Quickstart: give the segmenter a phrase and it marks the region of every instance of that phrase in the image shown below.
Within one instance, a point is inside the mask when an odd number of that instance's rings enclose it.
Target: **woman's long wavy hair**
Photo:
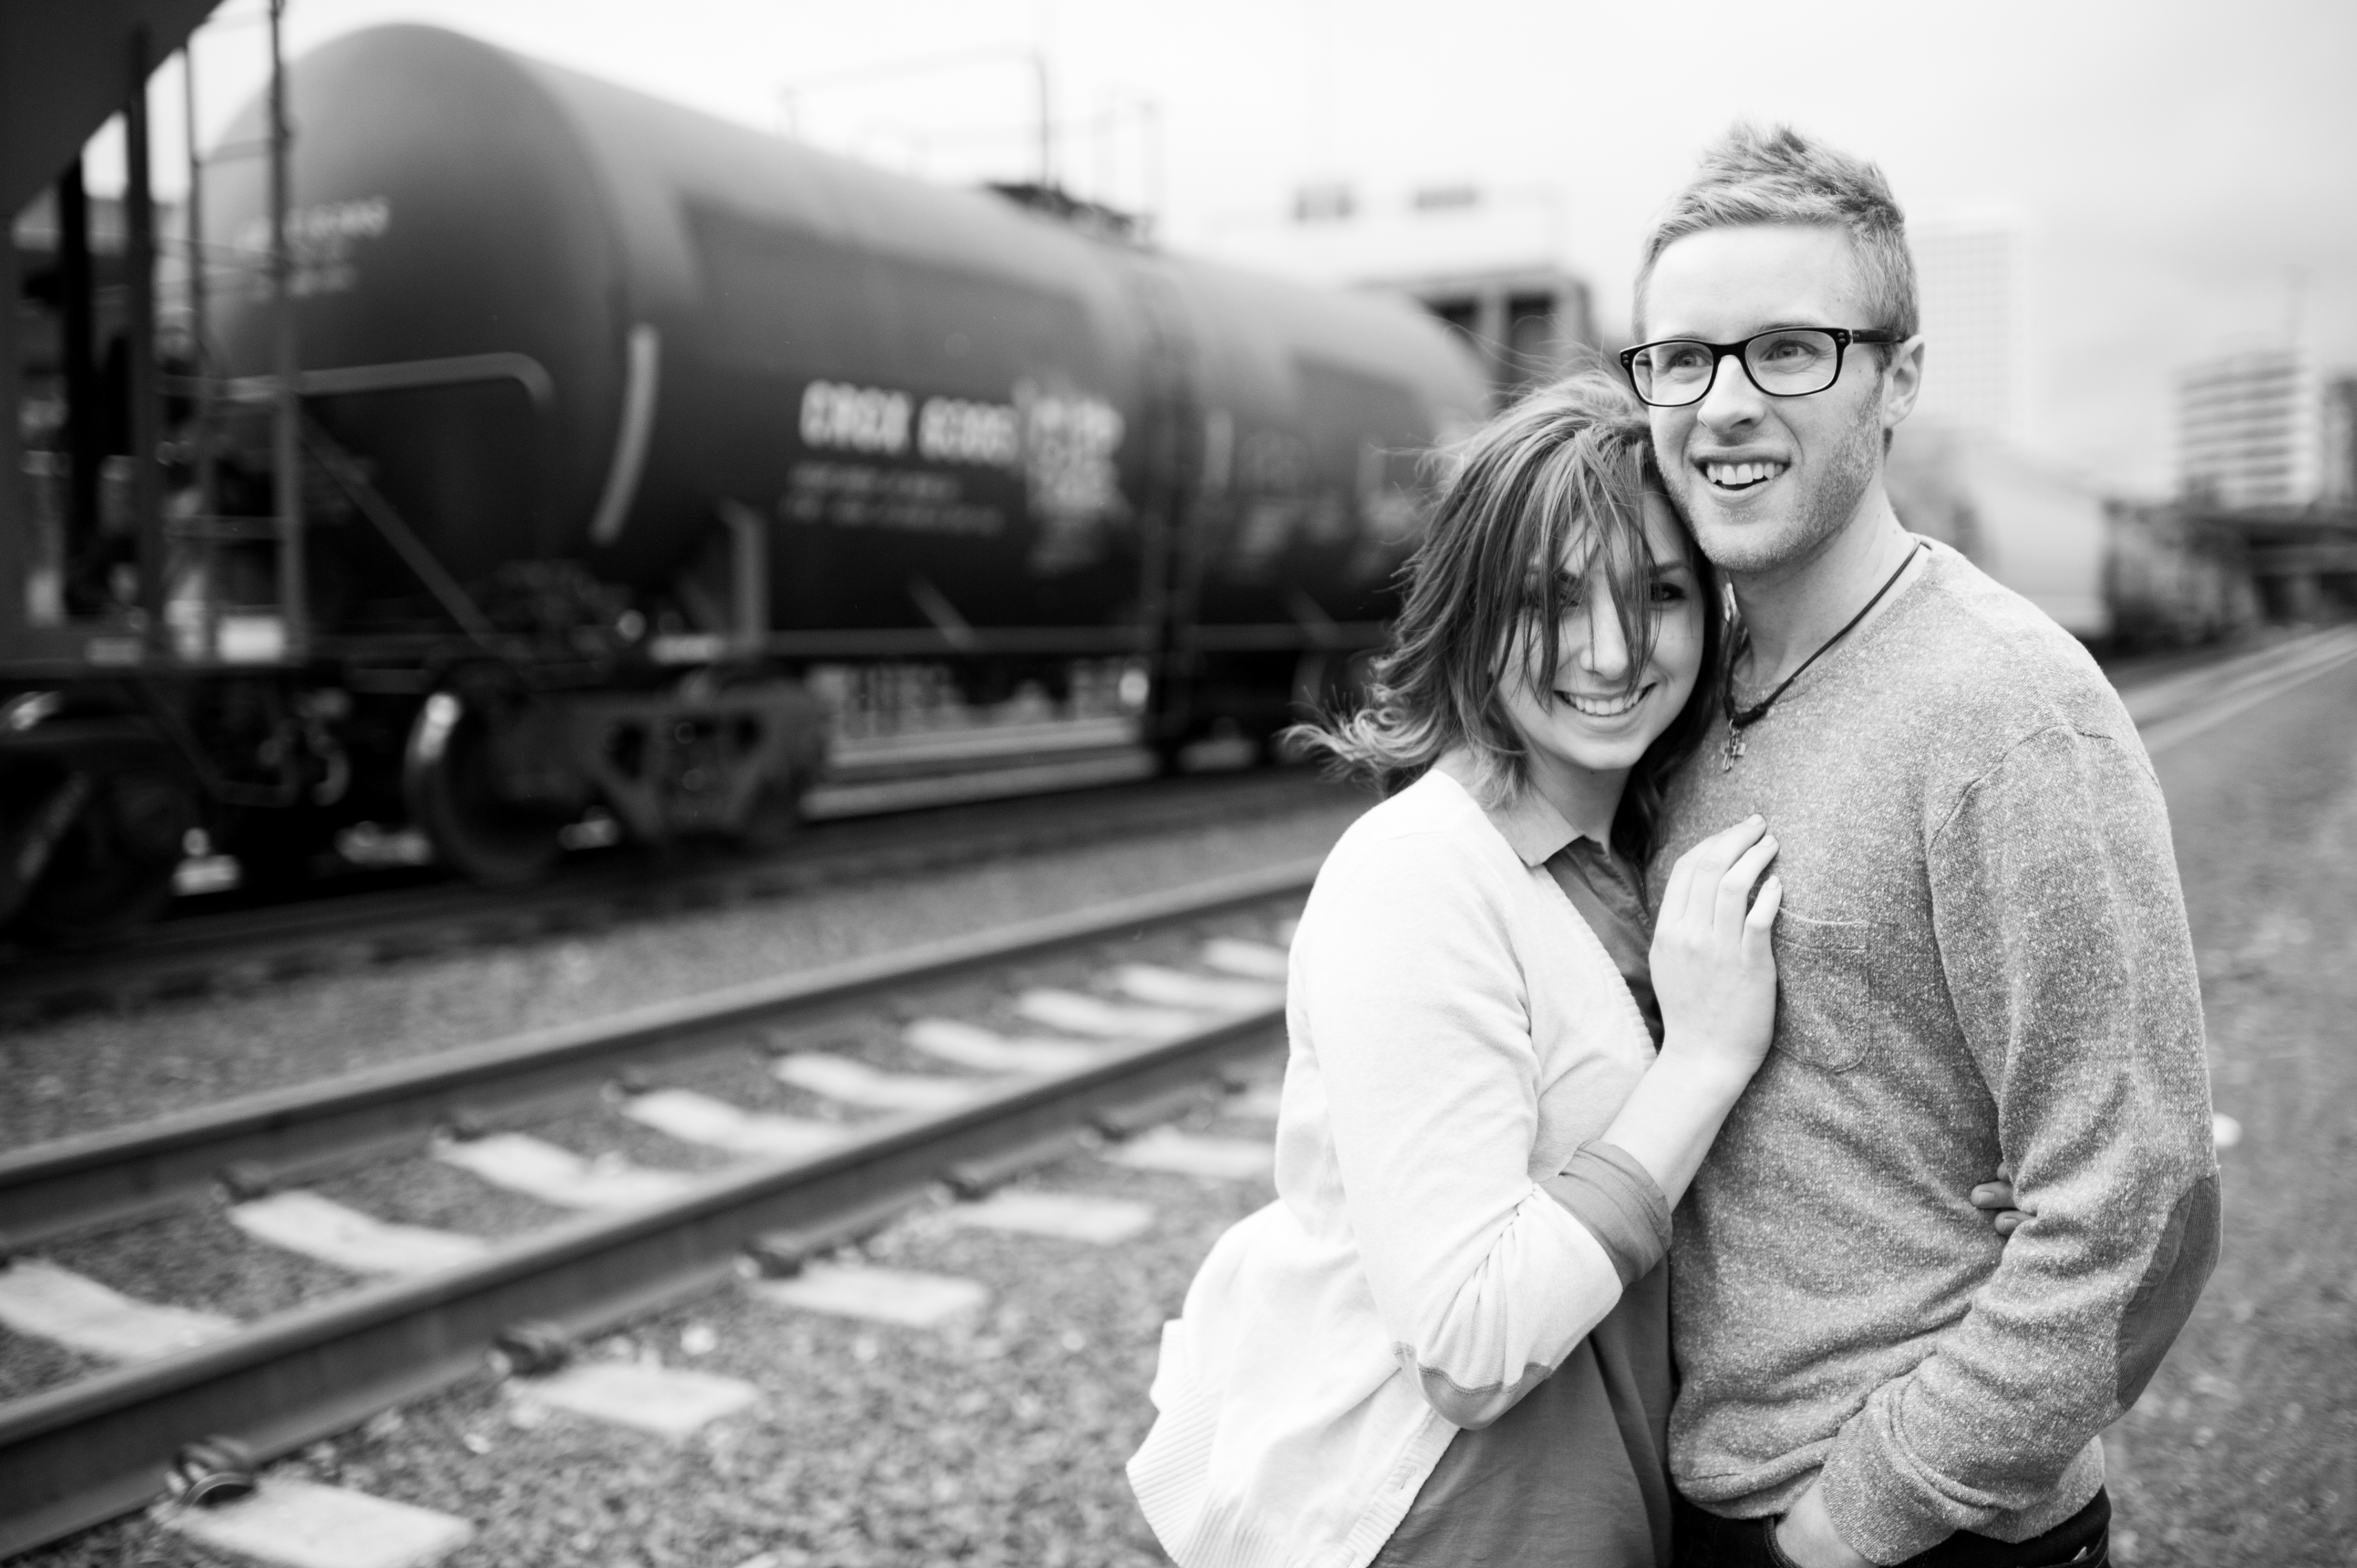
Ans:
[[[1455,449],[1427,536],[1402,569],[1404,606],[1361,708],[1295,728],[1288,737],[1342,774],[1372,783],[1385,796],[1405,787],[1452,749],[1465,747],[1478,766],[1477,790],[1493,802],[1516,793],[1526,780],[1527,755],[1499,695],[1505,661],[1519,653],[1533,672],[1557,669],[1568,602],[1558,564],[1584,529],[1596,534],[1583,575],[1608,579],[1631,663],[1627,691],[1635,691],[1654,640],[1643,503],[1647,490],[1664,495],[1642,406],[1613,379],[1585,371],[1524,397]],[[1695,750],[1707,727],[1724,636],[1723,593],[1709,564],[1683,527],[1679,530],[1700,591],[1705,627],[1700,673],[1688,703],[1634,767],[1611,831],[1615,851],[1641,864],[1649,853],[1666,777]]]

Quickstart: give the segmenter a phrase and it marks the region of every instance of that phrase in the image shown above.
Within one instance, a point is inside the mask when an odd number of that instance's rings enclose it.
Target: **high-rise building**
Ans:
[[[2357,507],[2357,376],[2339,376],[2326,384],[2322,412],[2321,455],[2319,499],[2328,505],[2345,509]]]
[[[2300,348],[2245,349],[2182,370],[2177,389],[2179,489],[2188,499],[2227,509],[2306,505],[2318,499],[2322,487],[2323,395],[2313,362]]]
[[[1924,381],[1915,414],[1928,422],[2007,439],[2018,439],[2025,410],[2024,250],[2020,225],[2007,220],[1928,223],[1911,233],[1926,349]]]

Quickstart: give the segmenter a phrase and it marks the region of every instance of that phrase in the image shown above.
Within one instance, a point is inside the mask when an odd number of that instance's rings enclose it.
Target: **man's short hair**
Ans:
[[[1867,321],[1841,324],[1886,330],[1905,338],[1919,331],[1917,285],[1901,210],[1878,166],[1813,141],[1785,124],[1762,130],[1739,121],[1701,157],[1697,175],[1673,199],[1648,236],[1634,294],[1641,321],[1646,287],[1660,255],[1676,240],[1706,229],[1768,224],[1828,225],[1840,228],[1850,237]]]

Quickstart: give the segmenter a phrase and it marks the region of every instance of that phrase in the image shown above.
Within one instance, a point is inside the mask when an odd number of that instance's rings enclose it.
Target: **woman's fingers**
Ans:
[[[1665,886],[1656,916],[1656,929],[1674,918],[1684,909],[1693,876],[1689,857],[1682,856],[1674,865]]]
[[[1773,962],[1772,929],[1781,905],[1782,887],[1780,876],[1770,874],[1761,885],[1759,896],[1743,919],[1742,946],[1744,958],[1748,964],[1769,967]]]
[[[1736,939],[1750,900],[1751,892],[1777,852],[1777,842],[1772,834],[1764,834],[1738,856],[1718,880],[1713,914],[1716,929],[1729,940]]]
[[[2018,1227],[2026,1217],[2021,1210],[2007,1209],[1995,1216],[1992,1224],[1996,1233],[2001,1237],[2009,1237]]]
[[[1764,818],[1755,814],[1699,842],[1680,857],[1673,873],[1674,887],[1683,876],[1684,885],[1674,901],[1665,895],[1660,918],[1711,918],[1717,885],[1731,865],[1765,833]]]

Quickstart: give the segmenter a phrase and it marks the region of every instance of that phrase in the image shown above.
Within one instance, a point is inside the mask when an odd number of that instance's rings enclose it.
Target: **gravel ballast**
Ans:
[[[647,1359],[746,1380],[760,1391],[759,1403],[678,1444],[536,1405],[526,1383],[476,1382],[304,1452],[278,1469],[469,1519],[479,1533],[451,1568],[533,1563],[537,1568],[874,1568],[919,1563],[1136,1568],[1164,1561],[1131,1500],[1120,1469],[1151,1422],[1146,1398],[1160,1329],[1214,1236],[1271,1196],[1266,1182],[1217,1183],[1116,1167],[1082,1154],[1028,1175],[1023,1188],[1138,1198],[1154,1206],[1154,1226],[1114,1248],[963,1229],[923,1210],[838,1258],[981,1281],[993,1294],[979,1311],[934,1329],[908,1329],[791,1311],[736,1284],[589,1345],[583,1355]],[[130,1563],[194,1568],[229,1562],[145,1517],[120,1521],[23,1560],[48,1568]],[[1265,1136],[1267,1127],[1203,1111],[1188,1121],[1204,1131]]]

